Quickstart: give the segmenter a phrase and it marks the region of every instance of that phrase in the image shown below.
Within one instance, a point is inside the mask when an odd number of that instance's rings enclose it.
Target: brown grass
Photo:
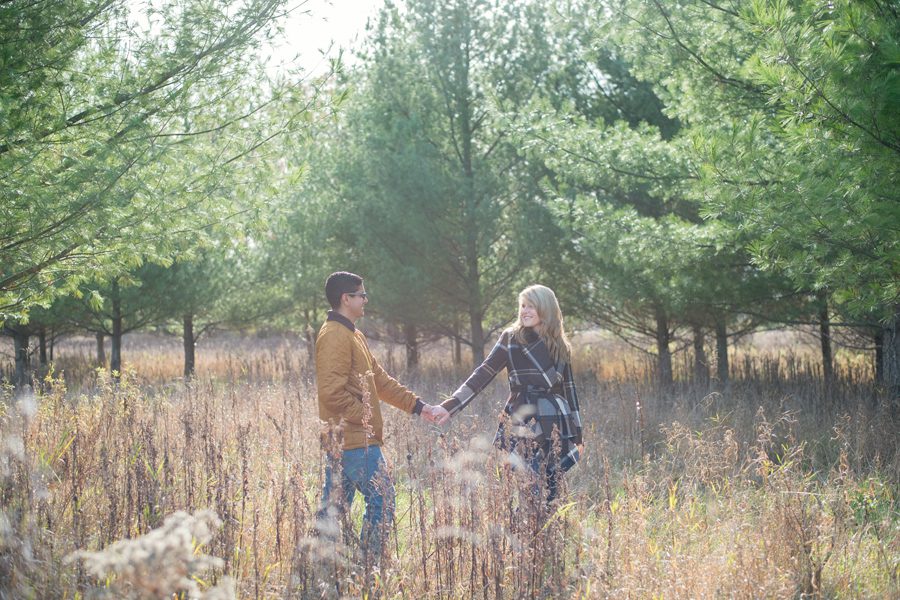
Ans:
[[[303,342],[230,338],[198,353],[200,378],[187,387],[177,379],[181,367],[177,344],[132,348],[126,356],[132,370],[118,382],[90,369],[90,354],[60,354],[66,377],[47,380],[33,397],[4,393],[0,460],[0,598],[161,597],[159,589],[189,597],[185,576],[204,594],[228,577],[241,598],[358,597],[375,594],[387,598],[711,598],[806,597],[883,598],[900,596],[900,459],[897,423],[875,398],[864,363],[842,358],[837,384],[824,390],[812,355],[742,350],[734,360],[735,382],[719,393],[687,381],[688,361],[678,368],[680,383],[667,395],[656,392],[645,360],[613,344],[580,345],[576,371],[586,430],[586,458],[569,474],[563,499],[549,512],[528,493],[529,485],[488,445],[503,398],[503,382],[495,383],[444,432],[387,407],[386,450],[396,481],[398,503],[388,559],[376,575],[368,577],[355,565],[353,543],[326,545],[312,535],[323,471],[314,388]],[[207,541],[192,533],[197,553],[221,560],[176,562],[171,579],[159,575],[152,592],[127,575],[141,569],[108,570],[105,578],[73,553],[109,548],[126,537],[137,540],[124,564],[151,560],[154,536],[178,510],[199,515],[209,508],[222,522]],[[377,344],[374,353],[405,382],[431,402],[455,388],[465,373],[429,353],[416,373],[400,368],[401,351]],[[358,499],[351,516],[358,527],[362,508]]]

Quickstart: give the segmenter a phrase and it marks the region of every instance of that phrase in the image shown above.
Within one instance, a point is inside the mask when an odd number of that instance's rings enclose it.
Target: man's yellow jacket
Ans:
[[[319,331],[316,342],[316,370],[319,418],[334,427],[343,419],[343,449],[347,450],[374,445],[381,446],[383,442],[383,423],[381,403],[385,402],[411,414],[422,403],[415,394],[388,375],[371,354],[364,335],[348,320],[339,315],[330,315]]]

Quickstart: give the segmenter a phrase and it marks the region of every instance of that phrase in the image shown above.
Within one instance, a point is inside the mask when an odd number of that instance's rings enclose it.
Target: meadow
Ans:
[[[198,348],[198,375],[189,385],[182,381],[178,341],[139,335],[125,340],[126,371],[118,381],[92,366],[92,340],[72,340],[58,347],[55,370],[43,376],[32,395],[5,388],[0,406],[0,598],[511,598],[900,598],[900,421],[872,382],[871,357],[839,352],[835,384],[825,389],[814,351],[797,342],[745,345],[734,350],[731,385],[691,381],[690,356],[678,353],[676,387],[663,393],[655,387],[649,359],[607,338],[582,336],[577,344],[576,377],[586,429],[584,459],[567,476],[563,498],[548,511],[523,492],[528,486],[489,445],[505,395],[503,375],[448,428],[439,429],[387,407],[386,450],[396,482],[397,507],[387,560],[369,578],[356,564],[354,542],[326,543],[314,535],[313,518],[322,486],[323,466],[312,369],[304,342],[293,337],[222,336]],[[429,349],[415,372],[402,367],[402,348],[376,342],[372,349],[388,370],[431,403],[456,388],[469,372],[441,348]],[[351,516],[358,528],[363,506],[358,498]]]

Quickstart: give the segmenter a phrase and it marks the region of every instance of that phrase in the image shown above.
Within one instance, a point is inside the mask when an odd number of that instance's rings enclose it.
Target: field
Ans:
[[[564,498],[548,512],[522,492],[529,487],[489,448],[505,384],[498,381],[447,429],[440,430],[386,407],[386,450],[396,480],[397,508],[387,561],[369,578],[358,568],[354,543],[328,545],[312,535],[323,471],[312,371],[303,342],[291,337],[220,337],[198,349],[198,378],[188,386],[181,381],[178,341],[137,335],[126,339],[126,372],[119,383],[91,367],[92,340],[70,341],[57,348],[57,372],[47,375],[34,396],[3,390],[0,459],[0,598],[162,598],[174,596],[216,598],[374,597],[393,598],[900,598],[900,426],[871,384],[870,357],[838,354],[838,382],[823,390],[814,351],[794,341],[771,340],[737,348],[732,362],[733,382],[726,390],[690,381],[688,356],[677,361],[678,384],[664,395],[655,389],[647,360],[605,338],[583,336],[577,344],[576,376],[586,428],[586,457],[567,477]],[[468,373],[439,348],[428,350],[418,371],[405,372],[400,348],[375,343],[372,348],[388,370],[430,402],[453,390]],[[359,498],[351,515],[358,528],[362,508]]]

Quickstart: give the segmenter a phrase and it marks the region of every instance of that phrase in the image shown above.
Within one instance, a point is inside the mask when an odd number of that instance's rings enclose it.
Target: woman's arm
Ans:
[[[572,370],[570,363],[566,363],[563,372],[563,394],[569,406],[573,424],[575,428],[575,444],[582,445],[582,432],[583,430],[578,399]]]
[[[487,386],[497,374],[507,366],[508,358],[508,335],[504,332],[500,337],[483,363],[477,367],[464,383],[453,394],[451,398],[443,402],[441,406],[446,409],[451,417],[459,412],[468,405],[471,400]]]

